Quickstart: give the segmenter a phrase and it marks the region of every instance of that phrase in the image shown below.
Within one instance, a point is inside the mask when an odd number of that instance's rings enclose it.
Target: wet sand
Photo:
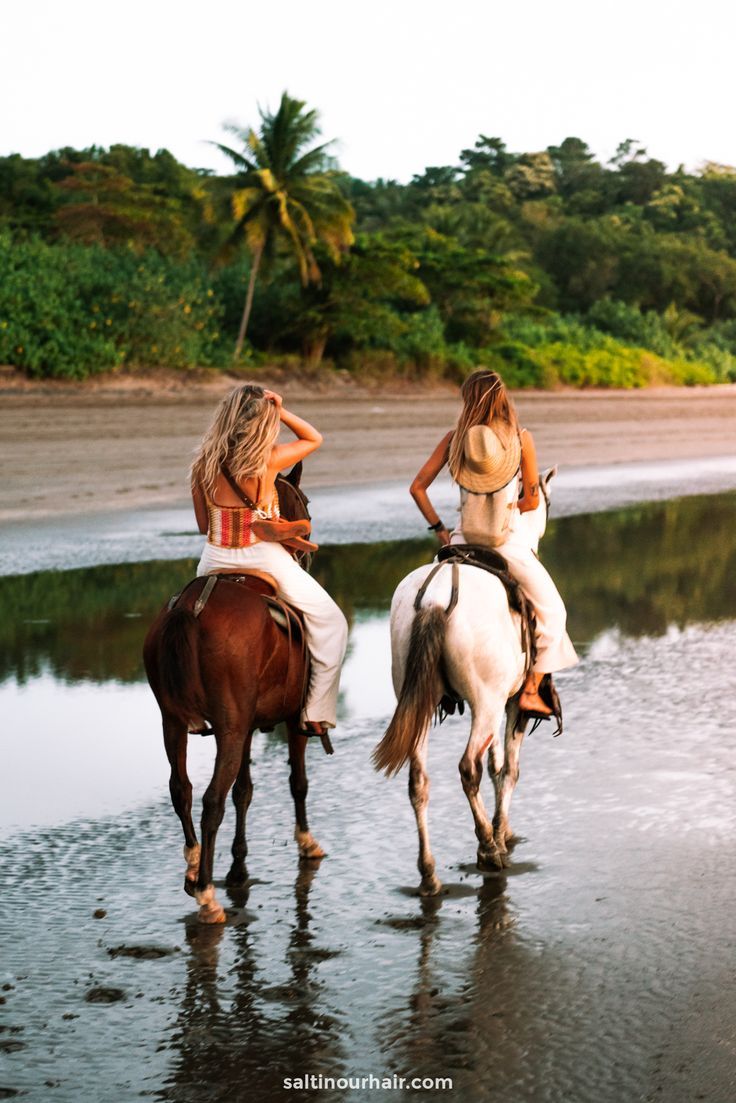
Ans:
[[[284,1077],[452,1077],[453,1091],[393,1093],[403,1099],[511,1100],[515,1103],[727,1102],[735,1097],[732,960],[736,928],[733,764],[724,734],[736,725],[733,696],[715,716],[708,702],[722,683],[722,661],[732,644],[733,624],[631,641],[609,632],[598,639],[581,667],[562,678],[568,730],[559,740],[541,729],[527,740],[511,819],[520,835],[509,871],[485,876],[476,871],[473,826],[456,771],[468,724],[456,717],[431,733],[430,829],[444,893],[429,902],[416,896],[415,831],[404,778],[387,781],[373,773],[368,756],[387,718],[380,704],[345,717],[332,759],[310,747],[310,820],[329,856],[317,866],[299,866],[294,848],[285,749],[277,736],[259,736],[254,749],[255,796],[249,817],[249,882],[243,890],[220,891],[232,914],[227,928],[198,928],[191,900],[182,893],[181,833],[168,801],[162,749],[157,797],[106,816],[20,833],[4,848],[0,920],[3,937],[1,1096],[77,1103],[148,1098],[177,1102],[292,1099],[367,1103],[382,1093],[360,1089],[288,1091]],[[193,740],[192,774],[198,796],[211,770],[212,742]],[[217,878],[227,870],[233,816],[229,808],[218,839]],[[124,704],[120,698],[109,730],[124,739]],[[158,739],[153,701],[149,702],[151,738]],[[691,679],[700,687],[699,703],[687,694]]]
[[[5,393],[0,396],[0,520],[27,520],[42,517],[183,504],[188,496],[187,469],[193,448],[207,424],[223,384],[216,387],[143,392],[57,388]],[[736,385],[704,389],[656,389],[638,392],[520,392],[515,396],[521,419],[534,433],[542,466],[580,467],[726,456],[736,453]],[[301,386],[285,393],[286,400],[324,432],[325,444],[309,461],[306,476],[310,489],[391,482],[407,483],[457,415],[457,391],[354,392],[312,395]]]

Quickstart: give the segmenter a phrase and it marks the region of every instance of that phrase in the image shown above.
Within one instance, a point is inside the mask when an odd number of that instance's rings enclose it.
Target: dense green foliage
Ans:
[[[122,147],[61,150],[32,161],[14,154],[0,159],[0,360],[38,376],[80,377],[121,365],[226,365],[245,317],[249,334],[240,362],[252,366],[285,357],[315,366],[324,358],[353,370],[460,376],[478,363],[496,366],[513,386],[637,386],[667,382],[690,384],[736,380],[736,169],[707,163],[696,173],[672,172],[627,140],[610,163],[600,164],[577,137],[532,154],[511,152],[500,139],[481,135],[454,166],[430,167],[407,184],[382,180],[363,182],[340,173],[323,145],[313,145],[320,131],[315,113],[285,94],[276,113],[262,112],[259,129],[232,130],[241,148],[228,150],[237,170],[229,177],[181,166],[170,154]]]
[[[220,353],[218,321],[221,310],[207,281],[207,272],[195,257],[177,262],[151,249],[139,256],[131,249],[64,243],[49,244],[37,238],[16,242],[7,233],[0,235],[0,362],[18,365],[31,376],[62,376],[79,378],[129,362],[136,364],[165,363],[175,367],[214,362]]]

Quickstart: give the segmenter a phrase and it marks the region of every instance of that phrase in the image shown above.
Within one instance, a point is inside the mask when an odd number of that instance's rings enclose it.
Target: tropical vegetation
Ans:
[[[456,379],[479,363],[497,367],[512,385],[633,387],[659,383],[712,383],[736,379],[736,168],[707,162],[696,171],[670,170],[630,139],[622,142],[612,161],[600,163],[582,140],[573,136],[542,151],[513,152],[500,139],[481,134],[453,165],[430,167],[407,183],[359,180],[341,171],[320,135],[318,115],[285,92],[276,110],[263,110],[257,127],[228,127],[231,143],[215,142],[234,165],[230,176],[181,165],[169,152],[123,147],[57,150],[35,160],[14,154],[0,158],[0,361],[35,377],[79,378],[124,366],[233,367],[253,372],[263,365]]]

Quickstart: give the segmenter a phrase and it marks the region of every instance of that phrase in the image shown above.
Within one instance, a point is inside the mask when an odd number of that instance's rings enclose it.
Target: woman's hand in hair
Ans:
[[[264,389],[264,395],[265,399],[271,402],[280,410],[284,402],[282,396],[268,389]]]

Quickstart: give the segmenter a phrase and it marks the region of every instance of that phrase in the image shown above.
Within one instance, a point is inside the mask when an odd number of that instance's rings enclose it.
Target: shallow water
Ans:
[[[412,543],[325,549],[315,566],[352,621],[335,757],[309,747],[310,821],[329,857],[313,869],[297,865],[284,745],[277,734],[256,737],[248,888],[228,900],[234,916],[225,929],[203,930],[182,890],[181,832],[170,805],[155,702],[141,679],[140,638],[154,610],[191,572],[190,561],[50,573],[0,580],[0,699],[4,719],[0,813],[8,841],[2,855],[0,1097],[67,1100],[369,1099],[381,1094],[368,1088],[284,1090],[283,1077],[453,1077],[454,1091],[394,1092],[400,1097],[525,1101],[726,1100],[734,1097],[733,997],[735,772],[732,752],[736,696],[726,692],[736,632],[736,500],[720,495],[555,522],[544,541],[544,555],[570,605],[571,630],[584,661],[559,679],[566,715],[566,733],[555,741],[544,725],[526,741],[512,820],[520,836],[509,871],[483,877],[474,867],[475,837],[456,769],[468,733],[467,719],[453,718],[432,733],[430,827],[444,894],[431,902],[416,897],[415,828],[403,778],[388,782],[370,769],[369,756],[392,710],[386,623],[387,602],[397,579],[426,558],[430,545]],[[191,738],[191,772],[199,795],[211,769],[212,740]],[[217,876],[226,873],[232,825],[229,811],[218,838]]]
[[[197,534],[189,501],[177,507],[163,508],[159,505],[139,510],[116,510],[5,523],[0,551],[0,576],[76,566],[128,563],[154,559],[177,559],[200,554],[202,538]],[[558,517],[585,514],[678,496],[714,494],[736,489],[736,455],[722,457],[563,468],[553,481],[554,515]],[[410,501],[405,480],[361,486],[310,489],[307,470],[303,487],[310,495],[315,539],[323,545],[414,539],[425,531],[424,522]],[[457,515],[457,488],[444,476],[432,486],[432,499],[444,520],[452,527]]]

